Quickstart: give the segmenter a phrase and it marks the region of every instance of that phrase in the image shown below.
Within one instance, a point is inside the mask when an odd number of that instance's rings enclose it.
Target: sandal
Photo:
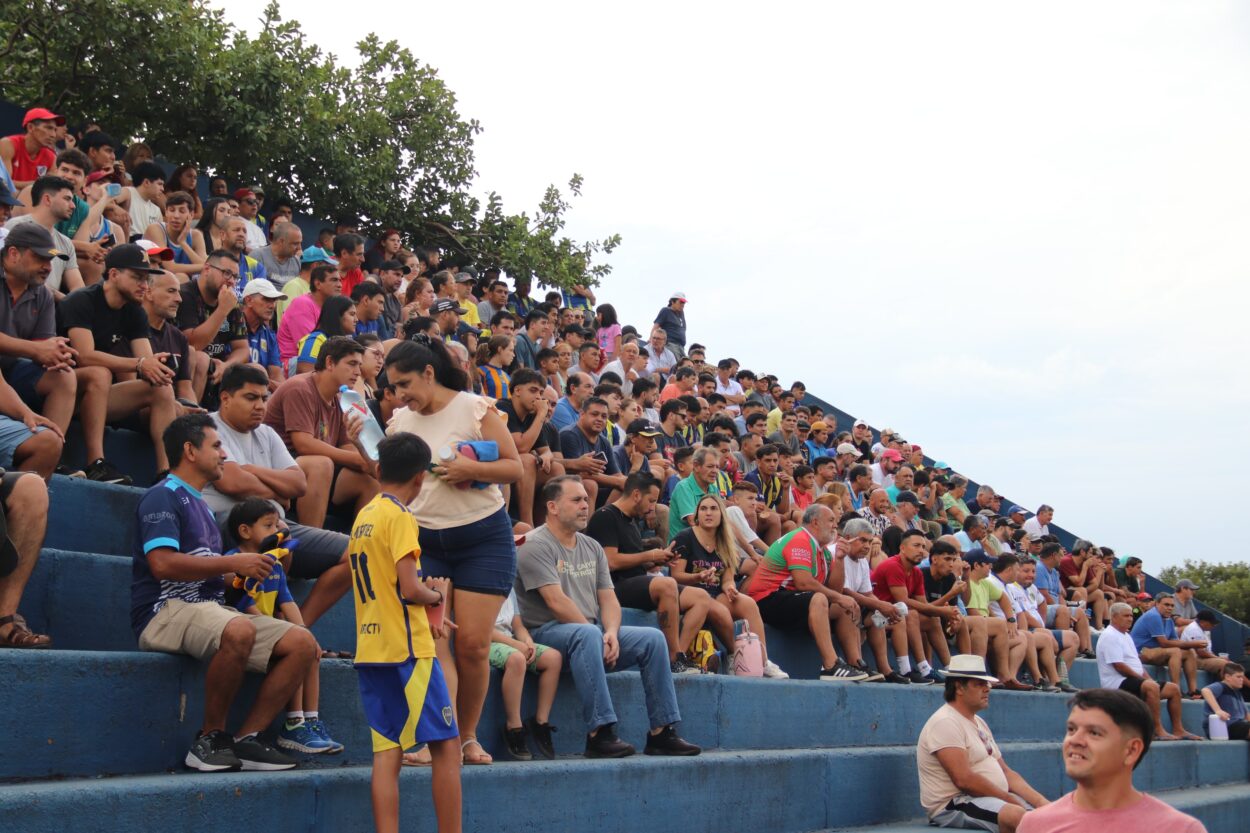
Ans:
[[[52,637],[31,632],[26,626],[25,621],[20,619],[17,615],[11,615],[0,618],[0,627],[11,625],[8,635],[0,636],[0,648],[29,649],[43,649],[50,648],[52,644]]]
[[[428,767],[432,766],[432,756],[428,746],[424,746],[415,752],[407,752],[402,755],[401,762],[403,766],[418,767]]]
[[[462,752],[462,763],[465,765],[489,765],[493,763],[493,759],[480,743],[476,737],[471,736],[462,742],[461,748]],[[465,754],[465,749],[471,745],[476,745],[479,749],[481,753],[471,758]]]

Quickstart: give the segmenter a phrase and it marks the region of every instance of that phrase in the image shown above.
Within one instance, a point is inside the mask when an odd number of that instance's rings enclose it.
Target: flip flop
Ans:
[[[480,765],[485,766],[493,763],[493,759],[486,751],[479,741],[474,737],[470,737],[462,742],[462,764],[467,765],[476,766]],[[466,748],[471,745],[477,745],[481,753],[471,760],[464,752]]]
[[[415,752],[404,753],[401,760],[402,766],[419,767],[428,767],[432,766],[432,758],[428,748],[424,746]]]

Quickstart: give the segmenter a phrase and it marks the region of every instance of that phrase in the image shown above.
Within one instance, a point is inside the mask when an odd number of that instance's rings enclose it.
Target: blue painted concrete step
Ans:
[[[101,775],[154,772],[178,768],[203,714],[203,667],[189,658],[148,652],[57,651],[0,652],[0,737],[23,754],[0,757],[0,778]],[[809,747],[851,747],[913,744],[924,722],[942,703],[940,688],[752,679],[700,674],[675,679],[684,736],[708,748],[785,750]],[[332,765],[370,761],[370,742],[360,705],[356,674],[348,661],[334,660],[321,663],[322,713],[335,738],[349,747],[343,755],[329,760]],[[1067,698],[1061,695],[995,692],[985,717],[1001,741],[1055,741],[1063,735]],[[647,722],[641,680],[636,671],[609,674],[610,687],[625,739],[641,744]],[[565,756],[583,751],[585,730],[572,680],[563,678],[552,715],[557,753]],[[500,758],[504,713],[497,679],[491,687],[478,735],[489,750]],[[233,717],[235,727],[252,697],[260,677],[249,676]],[[1186,720],[1192,730],[1201,729],[1202,706],[1186,704]],[[533,714],[533,677],[527,683],[522,714]]]
[[[554,762],[508,763],[463,769],[466,831],[541,831],[545,833],[634,830],[644,822],[649,833],[691,833],[764,830],[781,833],[887,823],[905,823],[919,815],[913,748],[888,747],[880,749],[712,752],[689,760],[637,757],[616,761],[561,760]],[[0,790],[0,816],[14,833],[141,829],[180,830],[223,828],[223,819],[246,819],[254,829],[321,831],[370,830],[368,767],[349,767],[280,773],[190,774],[128,777],[14,785]],[[1135,777],[1139,788],[1156,791],[1204,783],[1196,769],[1196,744],[1174,744],[1163,755],[1152,752]],[[1004,754],[1042,793],[1056,797],[1068,788],[1056,744],[1006,744]],[[406,769],[401,777],[403,828],[410,831],[433,831],[428,771]],[[1190,805],[1244,810],[1250,803],[1250,787],[1240,784],[1178,793]],[[1245,744],[1227,758],[1241,757],[1242,769],[1208,766],[1208,773],[1245,779]],[[872,800],[889,784],[890,801]],[[1212,744],[1207,751],[1235,744]],[[1245,828],[1211,827],[1213,831]]]

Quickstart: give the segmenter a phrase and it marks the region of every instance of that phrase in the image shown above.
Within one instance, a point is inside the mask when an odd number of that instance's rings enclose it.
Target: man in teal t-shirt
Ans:
[[[693,515],[699,501],[704,496],[710,492],[725,500],[726,495],[722,493],[718,484],[720,457],[719,453],[711,448],[704,447],[694,451],[692,475],[680,481],[674,489],[669,504],[669,535],[670,539],[688,525],[685,519]]]

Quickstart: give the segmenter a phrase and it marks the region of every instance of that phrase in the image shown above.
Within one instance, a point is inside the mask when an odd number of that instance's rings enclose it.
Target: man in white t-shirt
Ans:
[[[1222,677],[1223,668],[1231,661],[1214,654],[1211,650],[1211,640],[1210,633],[1218,624],[1218,617],[1213,611],[1206,609],[1198,611],[1195,619],[1185,626],[1180,635],[1181,641],[1205,642],[1207,647],[1194,649],[1197,657],[1197,668],[1212,674],[1218,680]],[[1191,691],[1198,689],[1195,687],[1190,687]]]
[[[990,686],[998,680],[989,675],[982,657],[966,654],[954,655],[949,667],[941,672],[945,679],[944,705],[931,716],[920,733],[916,750],[921,802],[932,826],[1014,833],[1029,810],[1048,804],[1048,800],[1028,784],[1026,780],[1007,765],[989,727],[978,713],[988,707]],[[976,786],[956,787],[956,778],[966,785],[969,775],[978,776]]]
[[[1110,626],[1103,631],[1097,643],[1096,654],[1101,688],[1127,691],[1142,699],[1150,710],[1155,723],[1155,738],[1161,740],[1174,740],[1180,738],[1201,739],[1184,730],[1182,720],[1182,702],[1180,688],[1172,681],[1161,686],[1146,675],[1135,644],[1130,634],[1133,623],[1133,610],[1127,603],[1116,603],[1110,606]],[[1161,699],[1167,699],[1170,718],[1174,733],[1165,730],[1161,721]]]
[[[1044,504],[1039,507],[1035,516],[1024,521],[1021,527],[1034,538],[1038,538],[1044,535],[1050,535],[1048,523],[1053,519],[1054,510],[1051,506]]]
[[[141,162],[130,172],[134,186],[126,188],[129,199],[129,212],[131,219],[131,230],[143,231],[153,224],[160,224],[164,222],[163,210],[157,201],[164,192],[164,172],[155,162]]]
[[[741,406],[746,397],[742,385],[732,376],[734,365],[733,359],[722,359],[718,362],[716,377],[716,392],[725,396],[727,403],[725,412],[735,417],[740,412]]]
[[[1018,603],[1018,598],[1011,593],[1010,586],[1016,580],[1019,558],[1013,555],[1002,555],[997,558],[993,566],[991,575],[986,579],[998,587],[1002,594],[999,600],[989,602],[990,615],[999,616],[1016,625],[1017,631],[1027,639],[1025,655],[1025,660],[1036,687],[1041,691],[1052,693],[1060,691],[1058,684],[1060,679],[1055,661],[1057,645],[1047,630],[1030,630],[1028,619]]]

